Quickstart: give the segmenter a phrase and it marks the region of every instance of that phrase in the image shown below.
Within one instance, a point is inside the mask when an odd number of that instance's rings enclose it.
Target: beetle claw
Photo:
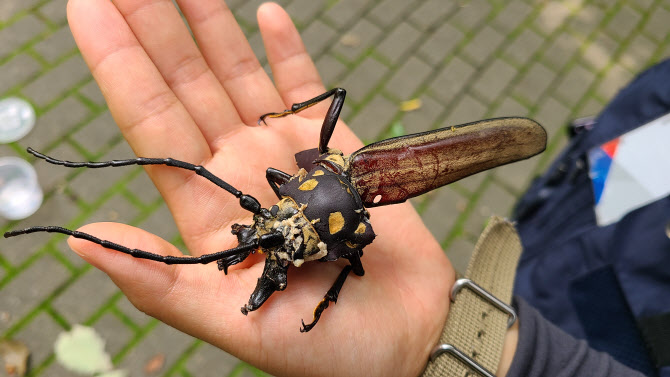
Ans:
[[[308,332],[314,327],[315,323],[316,322],[313,322],[307,325],[303,322],[305,321],[301,319],[302,327],[301,325],[300,332],[303,333]]]

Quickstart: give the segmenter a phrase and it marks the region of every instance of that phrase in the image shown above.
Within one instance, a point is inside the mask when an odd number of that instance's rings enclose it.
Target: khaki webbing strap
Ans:
[[[496,372],[502,352],[504,339],[506,334],[509,316],[469,289],[461,289],[451,306],[447,321],[440,339],[440,343],[452,345],[464,353],[492,373]],[[465,276],[508,305],[511,301],[512,291],[516,268],[521,251],[521,243],[513,224],[499,217],[492,217],[477,243]],[[478,375],[460,360],[448,353],[444,353],[433,362],[429,362],[423,376],[465,376],[468,372],[472,375]]]

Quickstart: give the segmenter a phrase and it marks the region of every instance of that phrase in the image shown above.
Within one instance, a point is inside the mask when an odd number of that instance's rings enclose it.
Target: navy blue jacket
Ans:
[[[518,203],[514,215],[524,248],[518,269],[515,292],[536,308],[548,319],[573,336],[586,340],[591,347],[608,353],[621,362],[650,376],[670,377],[670,196],[631,212],[616,223],[603,227],[596,226],[594,210],[594,198],[586,158],[587,151],[670,112],[670,61],[665,61],[644,72],[618,94],[597,118],[593,128],[577,134],[545,174],[537,179]]]

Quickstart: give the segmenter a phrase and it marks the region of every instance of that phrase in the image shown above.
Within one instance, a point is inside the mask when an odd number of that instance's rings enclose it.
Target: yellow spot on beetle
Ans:
[[[323,170],[316,170],[313,174],[313,176],[321,176],[325,174]]]
[[[301,184],[298,188],[299,190],[304,191],[308,191],[312,190],[318,185],[318,181],[314,179],[309,179]]]
[[[346,246],[352,249],[358,249],[360,245],[352,243],[349,241],[345,241]]]
[[[358,234],[362,234],[365,233],[366,229],[366,225],[362,222],[360,222],[357,228],[354,233]]]
[[[344,227],[345,221],[341,213],[342,212],[334,212],[329,215],[329,228],[330,234],[334,234],[338,232]]]

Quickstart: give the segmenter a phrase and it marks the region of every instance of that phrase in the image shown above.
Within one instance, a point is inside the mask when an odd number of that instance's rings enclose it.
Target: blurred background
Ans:
[[[474,176],[412,200],[422,217],[458,269],[463,271],[484,222],[491,214],[507,215],[534,175],[542,171],[567,142],[566,125],[572,119],[595,114],[638,72],[670,55],[670,0],[458,0],[280,0],[294,19],[328,87],[342,86],[348,93],[343,118],[365,142],[498,116],[526,116],[538,120],[549,132],[548,150],[538,157]],[[45,198],[39,210],[26,220],[0,220],[1,232],[43,223],[75,228],[91,221],[117,221],[139,226],[179,245],[179,235],[166,207],[142,168],[77,170],[54,167],[25,153],[27,146],[60,158],[74,161],[130,158],[133,154],[120,135],[100,93],[76,47],[68,27],[65,12],[66,0],[1,0],[0,5],[0,99],[19,96],[33,105],[37,117],[33,131],[15,143],[0,145],[0,157],[15,156],[33,163]],[[265,374],[216,349],[168,327],[136,310],[105,275],[82,262],[66,245],[64,236],[39,235],[0,240],[0,337],[20,340],[32,353],[30,376],[67,376],[75,374],[56,363],[53,350],[57,335],[77,324],[91,326],[100,334],[115,365],[133,376],[158,375],[181,376],[256,376]],[[254,15],[261,1],[231,0],[227,2],[245,31],[260,60],[266,62]],[[0,377],[8,374],[0,367]]]

